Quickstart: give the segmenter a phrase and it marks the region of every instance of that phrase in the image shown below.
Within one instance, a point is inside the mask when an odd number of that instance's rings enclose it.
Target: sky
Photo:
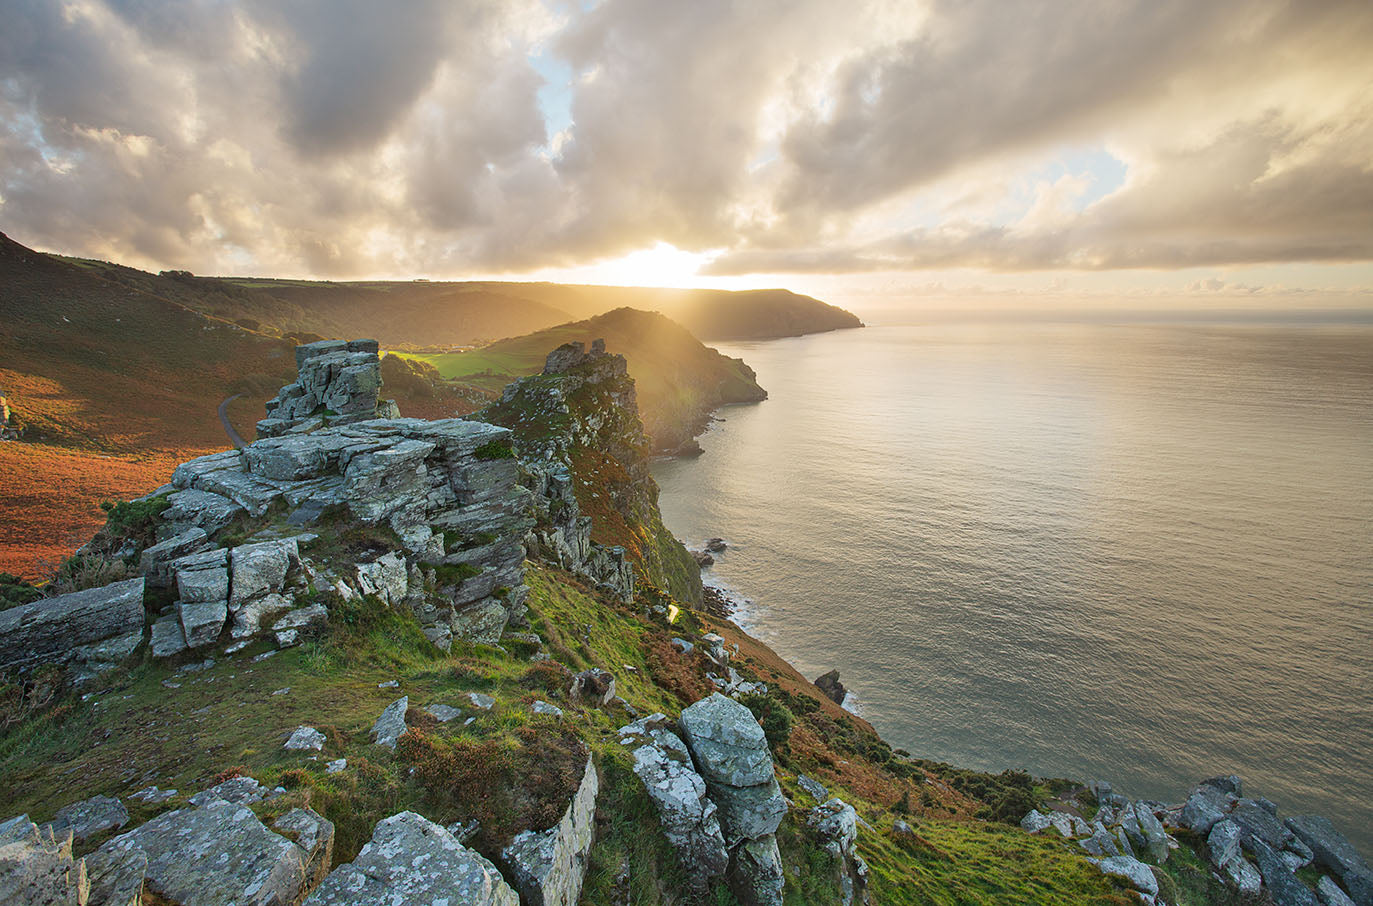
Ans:
[[[1373,3],[1257,0],[694,0],[690,2],[513,0],[0,0],[0,229],[29,246],[149,268],[319,278],[496,278],[733,288],[784,286],[857,307],[1129,303],[1133,305],[1373,307]]]

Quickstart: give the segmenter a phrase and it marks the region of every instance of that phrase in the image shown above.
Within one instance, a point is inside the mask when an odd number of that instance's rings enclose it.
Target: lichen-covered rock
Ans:
[[[174,574],[180,600],[187,603],[210,602],[226,602],[229,597],[228,551],[216,549],[179,558],[172,563],[171,568]],[[205,494],[201,496],[213,498],[218,496]]]
[[[267,594],[241,604],[234,612],[230,634],[233,639],[247,639],[258,634],[261,630],[263,622],[284,611],[291,609],[294,603],[292,598],[279,594]]]
[[[112,862],[122,861],[136,850],[147,857],[145,885],[149,891],[179,906],[280,906],[298,901],[304,885],[304,852],[299,846],[265,828],[249,808],[216,799],[200,807],[167,812],[101,846],[99,851]]]
[[[1373,906],[1373,871],[1349,841],[1324,816],[1308,816],[1289,817],[1284,824],[1312,851],[1315,863],[1330,872],[1343,886],[1358,906]]]
[[[575,906],[579,899],[594,834],[595,809],[599,783],[594,764],[589,756],[582,778],[569,806],[555,826],[544,830],[526,830],[517,835],[502,853],[525,906]]]
[[[1158,894],[1158,881],[1147,864],[1127,856],[1102,859],[1097,866],[1102,873],[1123,878],[1142,893],[1152,897]]]
[[[293,646],[323,630],[328,622],[328,610],[323,604],[316,603],[304,607],[291,610],[273,623],[272,629],[277,645],[283,648]]]
[[[394,750],[399,737],[409,731],[405,719],[408,708],[408,696],[404,696],[386,707],[373,726],[370,732],[374,744]]]
[[[736,895],[744,906],[782,906],[785,880],[782,860],[775,836],[769,834],[757,839],[745,840],[733,850],[729,873],[730,885]]]
[[[772,759],[763,730],[749,710],[741,704],[715,692],[685,709],[680,720],[685,740],[707,781],[735,787],[745,787],[763,784],[774,778]]]
[[[643,743],[633,750],[634,770],[654,803],[665,836],[676,852],[688,879],[703,888],[711,878],[722,876],[728,867],[728,856],[714,801],[708,798],[706,782],[694,768],[687,747],[671,729],[663,714],[653,714],[621,729],[622,744]]]
[[[283,747],[293,751],[321,751],[326,739],[323,733],[314,728],[306,726],[300,726],[290,734]]]
[[[102,795],[95,796],[59,809],[47,826],[57,838],[69,830],[78,841],[82,841],[105,831],[121,827],[129,822],[129,812],[118,799]]]
[[[260,801],[266,797],[268,791],[254,778],[247,776],[236,776],[228,779],[210,788],[195,794],[189,798],[190,805],[199,807],[213,801],[223,801],[232,804],[243,805]]]
[[[1258,870],[1275,906],[1319,906],[1316,896],[1291,870],[1278,853],[1259,836],[1251,836],[1246,843],[1253,852],[1258,864]]]
[[[41,830],[24,814],[0,824],[0,903],[22,906],[86,906],[89,894],[89,883],[84,861],[72,859],[72,835],[68,831],[56,839],[50,830]]]
[[[178,619],[181,625],[187,648],[199,648],[214,644],[218,640],[228,617],[228,608],[225,600],[190,603],[180,601],[176,607]]]
[[[139,849],[128,849],[113,853],[98,851],[88,854],[84,859],[90,887],[89,906],[144,906],[144,890],[147,867],[147,855]]]
[[[305,901],[304,906],[357,906],[379,904],[390,906],[432,906],[439,903],[461,906],[519,906],[519,898],[489,861],[461,844],[449,831],[413,812],[403,812],[378,822],[372,837],[353,862],[337,867]]]
[[[304,890],[312,890],[322,882],[329,872],[335,836],[335,827],[332,823],[311,809],[297,807],[277,818],[272,825],[274,830],[292,840],[304,852]]]
[[[291,566],[299,560],[298,545],[293,538],[238,546],[232,550],[230,558],[231,562],[230,605],[236,610],[247,601],[271,593],[280,591]]]
[[[1167,860],[1169,853],[1168,836],[1162,825],[1149,806],[1142,802],[1136,802],[1134,809],[1137,825],[1143,838],[1145,848],[1153,859],[1156,864],[1163,864]]]
[[[143,599],[145,579],[136,578],[34,602],[0,611],[0,669],[46,663],[77,664],[95,672],[113,667],[130,654],[142,640],[144,627]]]

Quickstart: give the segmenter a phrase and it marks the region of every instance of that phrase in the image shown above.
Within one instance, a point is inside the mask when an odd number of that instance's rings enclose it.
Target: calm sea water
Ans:
[[[770,400],[720,411],[725,420],[702,438],[704,457],[656,464],[666,524],[689,544],[719,534],[733,545],[706,578],[751,600],[739,620],[812,677],[837,666],[867,717],[892,744],[922,756],[989,770],[1024,768],[1038,775],[1107,779],[1133,795],[1178,802],[1199,778],[1232,771],[1288,813],[1323,813],[1373,855],[1373,327],[942,324],[868,329],[720,348],[754,366]]]

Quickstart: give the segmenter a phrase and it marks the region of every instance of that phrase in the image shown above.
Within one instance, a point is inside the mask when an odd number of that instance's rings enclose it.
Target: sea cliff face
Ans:
[[[60,596],[7,580],[0,622],[0,902],[20,904],[392,903],[866,903],[1099,904],[1232,902],[1258,878],[1277,903],[1365,901],[1367,866],[1328,823],[1312,817],[1278,822],[1275,807],[1210,780],[1178,807],[1129,801],[1105,787],[960,770],[892,750],[869,726],[732,623],[699,610],[697,564],[662,527],[627,362],[598,344],[553,349],[541,374],[521,379],[475,419],[378,418],[380,366],[361,344],[331,368],[309,365],[311,398],[346,400],[342,410],[276,405],[268,436],[244,448],[184,462],[157,493],[114,507],[107,525],[65,568]],[[301,364],[336,353],[303,348]]]

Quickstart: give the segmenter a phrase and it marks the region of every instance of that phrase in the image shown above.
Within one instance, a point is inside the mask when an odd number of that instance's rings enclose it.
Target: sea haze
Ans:
[[[733,545],[706,577],[752,600],[739,620],[812,677],[837,666],[868,718],[894,746],[961,766],[1110,781],[1132,795],[1179,802],[1198,779],[1233,771],[1287,813],[1325,813],[1368,854],[1373,850],[1373,327],[1365,325],[954,324],[864,329],[719,348],[752,364],[771,399],[761,404],[725,408],[696,460],[663,460],[655,466],[666,524],[690,545],[717,534]]]

